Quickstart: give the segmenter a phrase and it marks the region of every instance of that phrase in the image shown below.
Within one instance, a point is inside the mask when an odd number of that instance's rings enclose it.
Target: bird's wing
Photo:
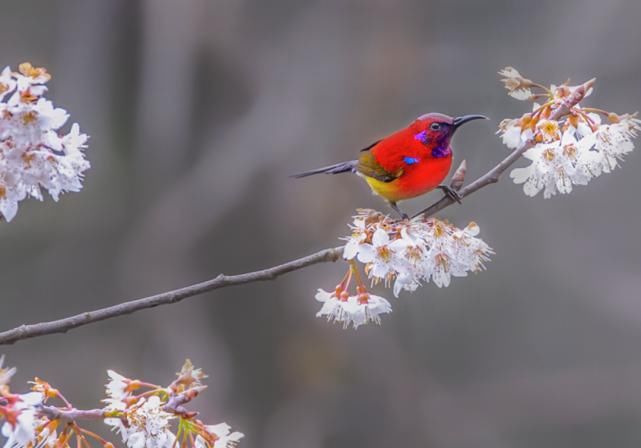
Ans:
[[[401,168],[393,172],[387,170],[377,162],[371,151],[363,151],[360,156],[356,167],[357,171],[365,176],[373,178],[386,183],[393,181],[403,174],[403,169]]]

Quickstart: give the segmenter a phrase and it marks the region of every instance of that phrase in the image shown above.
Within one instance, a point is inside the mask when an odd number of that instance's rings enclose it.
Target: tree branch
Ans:
[[[0,345],[11,344],[21,340],[57,333],[64,333],[71,329],[108,319],[136,312],[141,310],[178,302],[197,295],[220,288],[262,281],[272,280],[290,272],[298,270],[317,263],[337,261],[342,254],[342,247],[321,250],[313,254],[272,267],[262,270],[236,275],[225,275],[221,274],[214,278],[203,282],[151,296],[129,301],[108,307],[82,313],[68,317],[62,319],[20,326],[0,333]]]
[[[335,262],[341,257],[342,247],[321,250],[313,254],[273,267],[262,270],[241,274],[228,276],[221,274],[212,279],[178,289],[138,299],[56,320],[20,326],[0,333],[0,345],[11,344],[21,340],[57,333],[64,333],[74,328],[132,313],[145,309],[177,302],[215,289],[255,282],[271,280],[290,272],[302,269],[308,266],[324,262]],[[502,174],[528,149],[534,145],[535,141],[530,141],[512,152],[489,171],[458,191],[461,197],[466,197],[486,186],[497,182]],[[594,83],[593,79],[575,89],[561,105],[551,113],[549,120],[557,120],[567,113],[570,108],[580,102]],[[446,196],[419,213],[429,216],[455,203],[450,197]],[[459,186],[462,180],[455,175],[452,182]]]

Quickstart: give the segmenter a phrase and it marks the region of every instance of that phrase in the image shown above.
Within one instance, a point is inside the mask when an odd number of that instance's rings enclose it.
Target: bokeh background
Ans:
[[[55,318],[203,280],[220,272],[235,273],[264,267],[335,245],[355,207],[385,207],[356,177],[344,176],[290,180],[287,174],[354,157],[356,150],[429,111],[488,114],[494,121],[468,124],[455,138],[456,157],[467,159],[470,179],[486,170],[506,153],[494,133],[498,120],[523,113],[524,104],[506,97],[495,71],[512,64],[528,77],[546,82],[599,78],[590,103],[623,113],[641,109],[641,2],[630,0],[543,1],[169,0],[4,0],[0,17],[1,64],[15,66],[24,59],[49,68],[53,75],[50,97],[92,136],[88,156],[92,163],[83,192],[64,196],[60,203],[23,202],[16,220],[0,227],[0,329]],[[93,407],[101,397],[107,368],[155,382],[168,382],[186,356],[210,373],[210,390],[195,403],[207,422],[226,421],[247,434],[243,447],[277,448],[364,447],[638,447],[641,443],[641,252],[640,223],[641,155],[633,153],[621,168],[564,197],[530,199],[506,179],[442,214],[461,226],[474,219],[497,253],[486,272],[453,282],[446,290],[428,286],[394,301],[394,311],[381,325],[347,331],[313,317],[319,306],[313,299],[316,287],[332,288],[343,271],[340,264],[317,265],[272,282],[221,290],[176,304],[1,348],[10,364],[19,366],[16,388],[35,374],[50,380],[80,406]],[[433,200],[436,195],[406,204],[413,211]]]

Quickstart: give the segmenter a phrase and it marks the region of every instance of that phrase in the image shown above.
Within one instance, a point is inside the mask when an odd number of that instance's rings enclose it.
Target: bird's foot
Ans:
[[[389,204],[392,209],[398,213],[401,218],[401,219],[405,220],[409,219],[409,216],[401,211],[395,202],[390,202]]]
[[[437,188],[441,189],[447,197],[448,197],[452,200],[460,204],[461,204],[462,197],[458,192],[458,191],[447,185],[439,185]]]

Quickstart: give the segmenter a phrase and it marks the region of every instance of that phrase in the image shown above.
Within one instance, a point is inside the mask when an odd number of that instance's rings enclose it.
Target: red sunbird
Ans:
[[[455,118],[439,113],[429,113],[419,117],[406,127],[362,149],[358,159],[344,162],[296,174],[292,177],[300,178],[322,173],[335,174],[349,172],[357,174],[365,180],[373,192],[387,201],[391,207],[403,217],[407,217],[397,206],[397,202],[419,196],[438,188],[453,199],[460,202],[460,197],[456,191],[442,183],[449,173],[452,162],[452,154],[451,139],[457,129],[463,124],[476,119],[488,119],[482,115],[465,115]]]

